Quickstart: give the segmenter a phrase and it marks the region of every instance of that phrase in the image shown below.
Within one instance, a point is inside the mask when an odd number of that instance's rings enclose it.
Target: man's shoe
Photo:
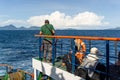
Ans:
[[[46,62],[47,61],[46,58],[43,58],[43,61]]]
[[[52,61],[48,60],[46,62],[50,63]]]
[[[48,63],[52,62],[52,59],[48,59],[47,62],[50,62]]]

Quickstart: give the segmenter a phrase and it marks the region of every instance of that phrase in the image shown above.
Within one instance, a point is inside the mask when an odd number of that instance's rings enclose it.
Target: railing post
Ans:
[[[62,39],[60,44],[61,48],[61,55],[63,55],[63,43],[62,45],[63,41]]]
[[[109,40],[107,40],[106,43],[106,64],[107,70],[106,68],[107,76],[106,80],[109,80]]]
[[[37,80],[37,71],[38,70],[34,69],[34,80]]]
[[[89,51],[90,53],[91,45],[91,40],[89,40]]]
[[[6,70],[8,73],[9,69],[8,66],[6,66]]]
[[[54,67],[55,63],[55,53],[56,55],[55,51],[55,47],[56,49],[55,44],[55,38],[53,38],[52,41],[52,63]]]
[[[42,60],[42,56],[41,49],[42,41],[40,36],[39,39],[39,60]]]
[[[117,47],[118,41],[115,41],[114,45],[115,47],[115,56],[119,55],[118,54],[118,53],[117,49],[118,51]],[[118,59],[114,60],[117,61],[117,60]]]
[[[74,73],[75,69],[75,43],[73,38],[72,41],[71,46],[72,44],[71,48],[72,46],[71,50],[72,48],[72,73]]]

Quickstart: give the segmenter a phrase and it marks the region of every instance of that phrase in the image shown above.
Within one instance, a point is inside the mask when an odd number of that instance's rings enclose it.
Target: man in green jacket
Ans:
[[[44,52],[44,56],[43,56],[45,60],[45,62],[47,58],[48,62],[51,62],[52,58],[52,38],[44,38],[43,40]],[[55,34],[55,30],[52,24],[49,24],[49,20],[45,20],[45,24],[41,27],[40,31],[40,35],[54,35]],[[48,52],[48,56],[47,54]]]

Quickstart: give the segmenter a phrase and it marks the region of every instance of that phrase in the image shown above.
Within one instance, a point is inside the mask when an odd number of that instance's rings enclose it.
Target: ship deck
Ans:
[[[32,63],[34,70],[34,74],[37,75],[36,73],[38,73],[36,71],[38,70],[44,74],[45,74],[51,77],[56,80],[86,80],[78,76],[76,76],[73,74],[66,71],[65,68],[59,67],[58,69],[58,67],[61,63],[60,62],[58,63],[54,66],[52,66],[52,63],[48,63],[43,61],[41,61],[37,59],[33,58],[32,61],[34,63]],[[38,79],[35,77],[34,77],[34,80]]]

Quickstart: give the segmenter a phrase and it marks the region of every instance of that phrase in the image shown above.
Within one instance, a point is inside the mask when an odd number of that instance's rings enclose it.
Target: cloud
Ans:
[[[79,13],[75,15],[69,16],[71,15],[67,15],[64,13],[62,13],[58,11],[56,11],[50,14],[51,15],[46,15],[34,16],[30,17],[27,21],[30,25],[38,26],[42,26],[44,24],[44,20],[47,19],[51,22],[50,23],[54,25],[56,27],[54,28],[60,29],[61,27],[64,28],[70,28],[74,27],[75,28],[79,28],[77,29],[84,27],[82,26],[86,27],[85,26],[90,28],[98,26],[104,26],[110,24],[107,22],[102,21],[104,20],[104,16],[99,16],[96,14],[95,13],[86,11],[86,12]]]
[[[26,27],[35,26],[42,26],[44,24],[44,20],[47,19],[51,22],[50,23],[54,25],[55,29],[62,29],[60,28],[64,29],[68,28],[83,29],[92,29],[103,28],[98,26],[105,26],[110,24],[108,22],[104,22],[104,16],[100,16],[92,12],[88,12],[88,11],[76,14],[77,15],[67,15],[64,13],[58,12],[60,11],[56,11],[48,15],[33,16],[29,18],[26,20],[21,20],[11,19],[4,21],[0,21],[0,26],[2,26],[12,24],[16,26],[16,27],[20,27],[22,26]],[[3,15],[4,17],[6,16],[4,15]]]

